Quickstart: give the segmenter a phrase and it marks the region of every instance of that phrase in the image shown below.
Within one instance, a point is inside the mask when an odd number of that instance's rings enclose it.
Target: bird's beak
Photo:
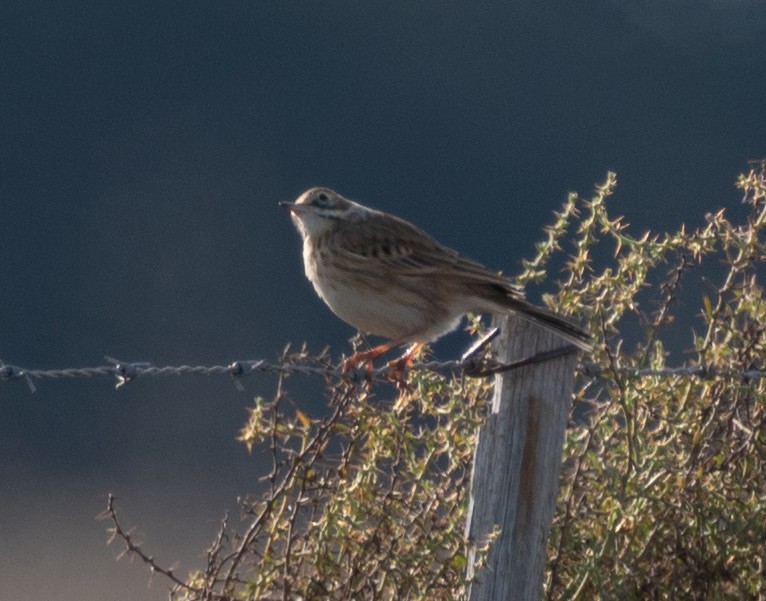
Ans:
[[[301,206],[291,202],[286,201],[282,201],[277,204],[287,210],[291,213],[296,215],[301,213]]]

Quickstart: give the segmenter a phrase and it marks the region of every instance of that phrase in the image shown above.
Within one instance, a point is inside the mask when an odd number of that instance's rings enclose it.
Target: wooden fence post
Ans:
[[[542,595],[543,574],[547,555],[546,548],[558,491],[562,449],[572,395],[574,371],[578,360],[577,352],[497,375],[491,412],[480,432],[474,459],[468,522],[466,528],[467,536],[473,541],[482,541],[496,528],[500,533],[489,551],[487,566],[474,574],[469,596],[471,601],[539,601]],[[501,363],[509,363],[568,344],[547,330],[518,318],[501,317],[497,320],[502,332],[495,342],[496,357]]]

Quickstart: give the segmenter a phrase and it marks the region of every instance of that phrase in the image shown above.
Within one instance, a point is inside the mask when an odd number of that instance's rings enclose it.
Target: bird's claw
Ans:
[[[386,376],[389,380],[395,384],[397,389],[400,393],[411,392],[412,390],[407,381],[406,376],[406,371],[414,362],[413,356],[406,352],[403,356],[397,359],[390,361],[387,365],[388,370]]]

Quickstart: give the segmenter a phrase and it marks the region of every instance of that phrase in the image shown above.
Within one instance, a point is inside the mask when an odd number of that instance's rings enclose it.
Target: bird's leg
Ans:
[[[386,352],[396,345],[394,342],[388,342],[366,351],[360,351],[355,353],[344,361],[341,369],[345,373],[352,371],[362,364],[366,365],[367,371],[367,378],[371,381],[374,362],[378,357]]]
[[[414,363],[414,358],[423,346],[423,343],[414,343],[402,356],[388,363],[389,370],[387,377],[398,385],[399,390],[406,389],[406,381],[404,377],[405,370]]]

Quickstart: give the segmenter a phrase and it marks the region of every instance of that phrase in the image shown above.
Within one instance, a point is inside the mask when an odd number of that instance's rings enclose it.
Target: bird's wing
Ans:
[[[358,270],[366,272],[377,269],[395,269],[398,276],[415,278],[440,276],[500,286],[515,296],[523,297],[523,288],[499,273],[493,272],[474,260],[463,257],[456,251],[440,243],[419,228],[392,215],[377,212],[365,219],[363,226],[358,223],[344,223],[338,228],[336,242],[340,251],[348,257],[347,266],[356,265]]]

